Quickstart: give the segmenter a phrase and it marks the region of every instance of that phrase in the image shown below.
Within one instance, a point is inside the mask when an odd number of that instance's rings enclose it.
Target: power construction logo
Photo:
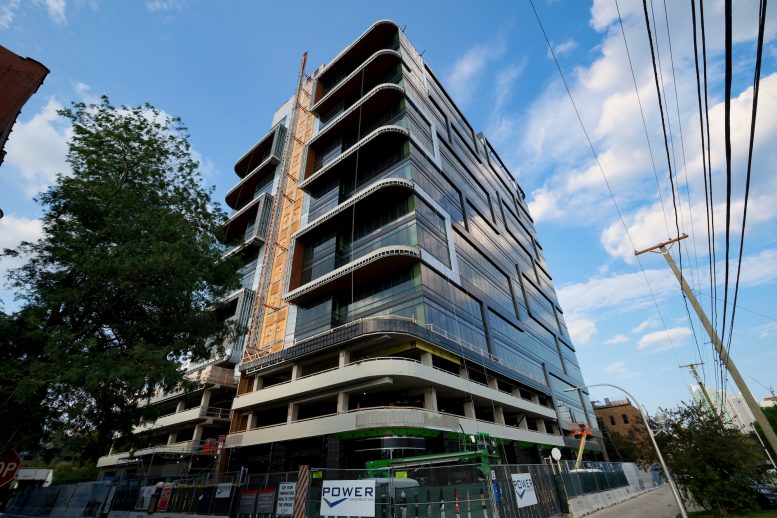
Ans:
[[[320,512],[320,516],[339,517],[375,517],[375,480],[334,480],[323,482]]]
[[[521,474],[512,474],[511,477],[513,483],[517,506],[520,508],[538,504],[536,494],[531,474],[527,473]]]

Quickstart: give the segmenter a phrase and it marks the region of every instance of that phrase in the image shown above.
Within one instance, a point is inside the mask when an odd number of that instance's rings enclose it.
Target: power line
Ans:
[[[643,6],[647,32],[648,36],[651,53],[651,58],[661,119],[668,170],[668,173],[671,187],[673,203],[675,215],[675,224],[678,237],[680,233],[678,215],[675,193],[674,180],[672,170],[672,161],[670,156],[667,129],[662,100],[661,91],[656,63],[656,54],[653,41],[647,5],[647,0],[643,0]],[[680,251],[680,263],[682,266],[682,255]]]
[[[694,54],[696,78],[698,107],[700,130],[705,201],[705,208],[707,232],[707,241],[709,264],[709,275],[710,291],[709,296],[711,318],[715,327],[717,323],[717,299],[716,264],[714,212],[713,203],[709,121],[707,81],[706,40],[703,5],[703,0],[699,0],[699,22],[701,27],[702,55],[703,72],[704,82],[701,81],[699,63],[698,34],[696,10],[696,0],[691,0],[692,22],[694,45]],[[716,390],[720,389],[718,377],[722,377],[722,366],[717,355],[713,354],[713,362],[715,366]],[[704,91],[704,104],[703,107],[701,94],[702,84]]]
[[[726,159],[726,212],[725,235],[725,264],[724,301],[721,337],[725,338],[730,265],[729,263],[730,239],[731,186],[732,182],[731,161],[731,115],[730,111],[731,105],[732,71],[732,55],[733,37],[732,33],[733,19],[733,9],[732,0],[725,0],[724,8],[725,30],[725,77],[724,88],[725,92],[724,109],[724,140]],[[725,397],[725,383],[723,389]]]
[[[595,159],[621,223],[630,242],[633,249],[636,250],[634,243],[605,173],[582,119],[569,87],[544,27],[534,4],[533,0],[528,0],[540,28],[574,110],[581,128],[586,138],[589,147]],[[667,328],[666,323],[658,305],[657,300],[643,266],[641,260],[637,256],[637,261],[646,283],[661,321],[676,360],[679,362],[676,349]]]
[[[679,106],[679,98],[677,90],[677,81],[674,62],[670,27],[669,26],[669,17],[666,0],[663,0],[665,19],[665,24],[667,36],[672,76],[672,82],[675,100],[676,115],[680,134],[681,153],[683,164],[683,169],[686,180],[686,194],[689,210],[689,217],[691,221],[694,263],[696,267],[697,287],[699,284],[699,275],[698,256],[696,252],[695,232],[693,224],[693,215],[690,201],[689,184],[687,174],[687,165],[682,124]],[[702,375],[706,383],[706,372],[702,358],[701,350],[685,292],[681,290],[683,300],[687,316],[691,327],[694,340],[699,356],[699,360],[702,361]],[[678,245],[681,273],[682,271],[682,254],[681,252],[683,244],[681,240]],[[680,196],[680,183],[678,178],[677,186],[678,196]],[[680,215],[684,227],[685,225],[681,208]],[[673,152],[674,150],[674,140],[672,140],[673,144]],[[670,136],[671,134],[671,123],[670,125]],[[691,269],[692,274],[695,270]],[[680,209],[682,204],[680,200]],[[693,274],[690,279],[693,280]]]
[[[616,10],[618,14],[619,22],[633,82],[635,93],[637,98],[649,153],[652,165],[657,188],[664,218],[666,231],[668,236],[670,235],[666,212],[655,162],[651,145],[645,117],[637,84],[623,22],[619,7],[618,0],[615,0]],[[702,361],[702,355],[699,342],[684,292],[683,296],[685,303],[686,311],[693,334],[695,344],[700,361]],[[702,372],[706,380],[706,375],[702,366]],[[683,149],[683,159],[685,163],[684,147]],[[675,96],[677,100],[676,87],[675,87]],[[679,106],[678,108],[678,121],[679,119]],[[698,269],[698,258],[697,260],[697,271]],[[671,43],[670,45],[670,55],[671,53]]]
[[[654,158],[648,130],[641,100],[628,45],[625,33],[623,22],[619,8],[618,0],[615,0],[616,9],[617,11],[625,48],[628,60],[635,91],[639,107],[649,153],[656,183],[658,193],[662,209],[662,212],[668,237],[670,236],[670,232],[666,215],[666,210],[662,194],[658,177],[657,169]]]
[[[742,223],[739,248],[737,271],[734,292],[734,300],[729,331],[729,336],[727,346],[727,354],[730,353],[738,296],[742,261],[749,195],[751,179],[752,161],[757,110],[760,83],[761,65],[763,49],[763,42],[766,14],[767,0],[761,0],[759,11],[759,28],[754,77],[753,96],[750,133],[747,170]]]

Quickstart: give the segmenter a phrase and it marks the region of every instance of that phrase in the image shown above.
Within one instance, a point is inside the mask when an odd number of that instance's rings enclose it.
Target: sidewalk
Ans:
[[[600,510],[590,514],[586,517],[595,518],[640,518],[648,516],[652,518],[673,518],[679,513],[679,509],[668,484],[664,484],[663,486],[616,505],[609,508]]]

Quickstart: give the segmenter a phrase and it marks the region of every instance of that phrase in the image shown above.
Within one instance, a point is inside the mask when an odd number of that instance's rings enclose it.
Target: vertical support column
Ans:
[[[349,408],[349,394],[346,392],[339,392],[337,398],[337,413],[344,413],[348,412]]]
[[[212,391],[208,390],[205,390],[202,395],[200,405],[202,409],[206,409],[209,405],[211,397]]]
[[[291,380],[293,381],[298,379],[299,378],[301,374],[301,370],[299,365],[295,363],[292,366]]]
[[[171,432],[168,434],[168,438],[167,445],[171,445],[177,442],[177,433],[175,432]]]
[[[252,412],[248,414],[247,419],[247,425],[246,429],[249,430],[256,427],[258,423],[257,422],[258,420],[257,415]]]
[[[298,405],[290,402],[288,406],[287,423],[291,423],[296,420],[297,420],[298,416]]]
[[[428,352],[424,352],[421,356],[421,363],[426,366],[433,366],[433,356],[432,354]]]
[[[253,378],[253,391],[257,391],[262,389],[263,387],[263,377],[258,375]]]
[[[464,403],[464,409],[465,417],[469,418],[474,419],[476,418],[474,401],[470,399],[471,400],[466,400]]]
[[[203,431],[203,425],[199,424],[195,426],[192,438],[192,443],[194,448],[196,449],[197,445],[201,440]]]
[[[341,350],[339,353],[339,367],[342,368],[348,364],[350,363],[350,358],[351,356],[350,351],[346,350]]]
[[[178,401],[176,409],[176,414],[185,410],[185,400],[182,399]]]
[[[424,409],[434,412],[438,411],[436,388],[437,387],[432,386],[425,388],[424,395]]]
[[[495,423],[500,425],[504,425],[506,424],[504,415],[504,411],[503,407],[500,405],[494,407],[494,419]]]

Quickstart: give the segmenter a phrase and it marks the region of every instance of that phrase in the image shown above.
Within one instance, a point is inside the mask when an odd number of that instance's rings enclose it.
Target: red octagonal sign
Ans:
[[[21,459],[15,451],[11,451],[0,456],[0,487],[4,486],[14,478],[21,464]]]

